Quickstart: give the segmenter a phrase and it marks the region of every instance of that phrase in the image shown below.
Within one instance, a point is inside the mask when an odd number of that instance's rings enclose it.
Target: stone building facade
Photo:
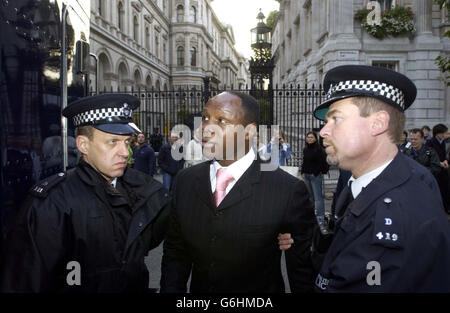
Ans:
[[[90,50],[97,58],[97,70],[92,63],[91,90],[132,90],[145,89],[168,90],[179,87],[188,88],[204,86],[204,78],[208,78],[212,87],[222,86],[235,87],[246,84],[249,76],[245,58],[236,51],[232,26],[221,24],[210,5],[210,0],[91,0],[91,17]]]
[[[450,27],[449,19],[446,9],[442,10],[431,0],[378,0],[382,9],[387,9],[394,5],[409,6],[415,14],[414,19],[416,31],[412,34],[386,38],[381,40],[372,37],[354,17],[355,12],[367,5],[368,0],[277,0],[280,4],[280,13],[272,37],[272,52],[275,59],[274,84],[317,85],[323,82],[324,74],[333,67],[345,64],[361,64],[387,67],[403,73],[413,80],[418,89],[416,101],[406,112],[406,129],[427,125],[432,126],[438,123],[450,124],[450,90],[443,81],[443,76],[435,62],[435,58],[440,55],[450,55],[450,39],[442,36]]]

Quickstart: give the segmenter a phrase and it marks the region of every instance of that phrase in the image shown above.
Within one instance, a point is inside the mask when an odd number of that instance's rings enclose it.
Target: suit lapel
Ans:
[[[196,179],[195,189],[198,197],[203,202],[208,206],[215,209],[215,206],[212,195],[211,187],[210,172],[210,168],[211,162],[204,162],[199,165],[199,170],[197,171],[195,179]]]
[[[251,165],[247,170],[236,183],[230,191],[225,197],[217,209],[222,210],[234,205],[242,201],[247,198],[252,194],[253,184],[258,183],[260,179],[260,161],[254,161]]]

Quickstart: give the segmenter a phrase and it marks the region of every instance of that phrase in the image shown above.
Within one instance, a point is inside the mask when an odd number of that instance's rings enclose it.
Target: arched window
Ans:
[[[145,46],[147,50],[150,50],[150,32],[149,27],[146,27],[145,34],[146,42],[146,46]]]
[[[138,41],[139,27],[138,19],[137,16],[134,16],[134,20],[133,18],[134,24],[133,33],[133,37],[135,41]]]
[[[196,8],[193,6],[191,6],[190,11],[191,18],[193,23],[197,23],[197,21]]]
[[[140,89],[141,85],[141,75],[139,71],[137,69],[134,74],[134,79],[135,89],[138,90]]]
[[[184,22],[184,7],[182,5],[178,5],[177,8],[177,22],[179,23]]]
[[[196,66],[196,50],[193,46],[190,50],[191,60],[191,66]]]
[[[146,79],[146,87],[149,91],[152,87],[152,80],[150,75],[148,75]]]
[[[119,2],[118,7],[118,27],[123,33],[124,29],[124,11],[122,2]]]
[[[184,64],[184,48],[181,46],[177,48],[177,65],[179,66],[183,66]]]

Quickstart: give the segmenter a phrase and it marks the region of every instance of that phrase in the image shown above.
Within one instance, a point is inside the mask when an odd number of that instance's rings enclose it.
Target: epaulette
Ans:
[[[405,242],[403,227],[404,219],[400,211],[392,198],[386,197],[378,201],[383,201],[383,204],[378,206],[375,216],[374,227],[372,238],[372,243],[384,246],[390,248],[402,248]]]
[[[41,198],[44,198],[48,196],[50,190],[57,185],[63,181],[66,177],[66,173],[62,172],[61,172],[57,174],[49,177],[39,182],[31,188],[30,193],[34,196]]]

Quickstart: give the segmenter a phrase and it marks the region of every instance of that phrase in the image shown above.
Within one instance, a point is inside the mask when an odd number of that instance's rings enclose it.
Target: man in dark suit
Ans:
[[[212,160],[181,171],[176,178],[173,192],[172,213],[163,253],[162,264],[161,292],[186,292],[188,279],[192,269],[190,292],[285,292],[280,265],[281,254],[276,239],[278,233],[291,232],[297,244],[286,253],[290,287],[293,292],[312,290],[314,277],[310,257],[310,249],[314,214],[305,183],[277,168],[271,171],[264,171],[264,166],[256,157],[254,148],[250,146],[251,139],[255,137],[259,117],[258,104],[252,96],[236,92],[224,92],[209,100],[202,113],[203,154]],[[245,140],[237,140],[241,134]]]

